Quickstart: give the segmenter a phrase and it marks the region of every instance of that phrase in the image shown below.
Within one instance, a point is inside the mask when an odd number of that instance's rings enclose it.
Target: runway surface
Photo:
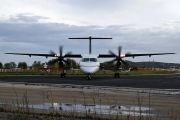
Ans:
[[[114,78],[113,76],[109,75],[94,75],[92,80],[86,80],[85,75],[71,75],[66,77],[68,78],[60,78],[60,76],[50,76],[45,75],[39,76],[0,76],[0,81],[9,82],[20,82],[39,83],[43,83],[62,84],[66,84],[85,85],[104,86],[123,87],[145,88],[151,88],[170,89],[180,89],[180,74],[173,74],[169,75],[124,75],[119,78]]]

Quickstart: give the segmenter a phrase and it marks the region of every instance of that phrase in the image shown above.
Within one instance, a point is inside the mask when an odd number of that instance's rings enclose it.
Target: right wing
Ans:
[[[163,55],[174,54],[176,53],[149,53],[147,54],[123,54],[120,56],[118,56],[122,58],[127,57],[134,57],[132,58],[139,56],[149,56],[150,57],[154,55]],[[100,55],[97,57],[101,58],[110,58],[117,57],[117,55],[111,54],[99,54]]]

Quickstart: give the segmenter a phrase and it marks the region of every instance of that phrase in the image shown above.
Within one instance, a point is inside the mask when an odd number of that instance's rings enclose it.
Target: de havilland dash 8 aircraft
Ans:
[[[94,39],[113,39],[111,38],[101,38],[93,37],[89,36],[91,37],[79,38],[68,38],[71,39],[89,39],[89,54],[84,55],[80,54],[73,54],[70,52],[67,53],[63,55],[63,46],[60,46],[59,49],[59,54],[57,54],[51,50],[49,54],[40,54],[22,53],[4,53],[7,54],[23,55],[34,56],[43,56],[47,58],[48,57],[55,57],[57,58],[55,62],[58,62],[59,66],[61,70],[61,77],[64,78],[66,77],[66,74],[64,69],[64,65],[65,65],[67,61],[66,62],[65,58],[81,58],[80,62],[79,63],[80,69],[83,73],[87,74],[87,79],[89,80],[93,79],[91,77],[91,75],[96,72],[100,69],[100,63],[98,60],[98,58],[114,58],[113,60],[108,62],[109,63],[116,63],[116,71],[114,74],[115,79],[116,77],[119,78],[119,74],[118,70],[122,63],[126,65],[128,64],[121,58],[130,57],[134,57],[132,58],[139,56],[147,56],[151,57],[153,55],[159,55],[176,54],[174,53],[158,53],[140,54],[133,54],[129,53],[125,54],[121,54],[121,46],[118,47],[118,54],[116,54],[110,50],[109,49],[109,54],[102,54],[96,55],[98,54],[92,54],[92,49],[91,40]]]

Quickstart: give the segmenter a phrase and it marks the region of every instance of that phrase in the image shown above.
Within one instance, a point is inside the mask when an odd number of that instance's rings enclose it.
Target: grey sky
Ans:
[[[139,61],[146,61],[153,60],[161,62],[174,62],[179,63],[179,55],[180,51],[179,46],[180,42],[179,37],[180,39],[180,0],[153,0],[149,1],[141,0],[50,0],[18,0],[14,1],[10,0],[1,0],[0,9],[0,62],[4,63],[12,61],[18,62],[26,61],[30,66],[34,60],[40,60],[43,62],[50,60],[42,57],[17,56],[11,55],[4,55],[5,52],[41,53],[47,53],[51,50],[58,52],[59,45],[64,45],[64,52],[72,51],[74,53],[81,53],[83,54],[88,53],[88,40],[68,40],[69,37],[112,37],[114,40],[92,40],[93,48],[92,52],[97,54],[100,53],[107,53],[110,48],[116,53],[119,45],[123,46],[123,53],[129,52],[134,53],[148,53],[171,52],[178,53],[175,55],[144,57],[129,58],[126,60]]]

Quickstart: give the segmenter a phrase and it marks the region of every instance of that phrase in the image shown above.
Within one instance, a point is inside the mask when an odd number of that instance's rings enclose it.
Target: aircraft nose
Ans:
[[[100,69],[99,68],[98,66],[94,67],[81,67],[81,69],[84,73],[91,74],[96,72]]]
[[[94,73],[92,72],[96,70],[96,67],[92,67],[89,69],[89,73]]]

